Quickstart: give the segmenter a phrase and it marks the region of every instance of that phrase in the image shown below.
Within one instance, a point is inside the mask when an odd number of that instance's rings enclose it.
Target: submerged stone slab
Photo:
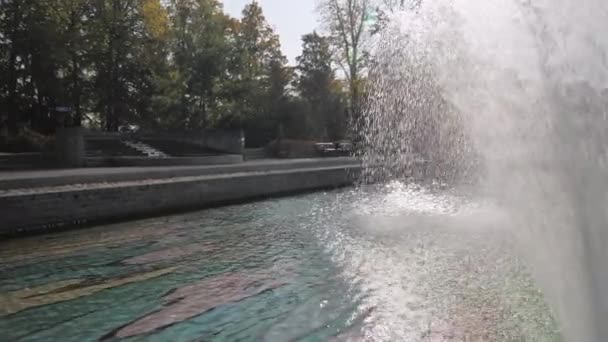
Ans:
[[[91,295],[104,290],[113,288],[162,276],[175,271],[178,267],[171,267],[152,271],[125,275],[125,276],[112,279],[97,280],[77,279],[73,279],[49,284],[31,289],[24,289],[4,294],[0,294],[0,317],[10,315],[31,308],[61,302],[67,301],[82,297]]]
[[[162,300],[166,303],[162,308],[123,326],[105,336],[101,340],[107,340],[113,338],[126,338],[141,335],[162,329],[187,320],[221,306],[244,300],[287,284],[283,281],[274,280],[271,275],[263,272],[249,273],[240,272],[224,274],[200,281],[194,284],[172,290]]]

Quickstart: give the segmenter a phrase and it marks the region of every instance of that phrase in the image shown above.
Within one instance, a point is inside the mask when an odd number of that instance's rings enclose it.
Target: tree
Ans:
[[[87,29],[88,22],[92,9],[91,1],[85,0],[57,0],[55,5],[52,9],[53,16],[55,19],[55,25],[58,29],[54,32],[57,42],[57,44],[51,48],[55,54],[57,63],[62,71],[62,87],[65,91],[62,101],[62,105],[69,104],[73,109],[74,115],[73,124],[80,125],[82,118],[82,100],[83,94],[88,88],[88,81],[84,74],[86,70],[90,68],[90,63],[91,53],[90,48],[89,33]]]
[[[48,128],[51,114],[54,107],[58,105],[68,105],[76,107],[76,120],[80,113],[80,100],[84,85],[82,71],[87,44],[84,43],[85,29],[82,22],[86,20],[90,3],[86,0],[44,0],[36,1],[5,1],[0,9],[0,41],[3,63],[0,99],[5,110],[4,116],[7,120],[11,135],[17,135],[18,122],[27,122],[32,127],[43,129]]]
[[[349,101],[351,120],[356,120],[360,112],[363,76],[367,55],[365,49],[365,43],[369,36],[370,25],[368,25],[369,15],[374,8],[372,0],[323,0],[319,7],[324,22],[329,33],[330,42],[335,51],[334,55],[335,59],[345,74],[349,88]]]
[[[276,138],[281,126],[292,125],[291,134],[301,137],[340,137],[342,130],[337,108],[343,106],[342,84],[336,80],[331,61],[332,53],[328,39],[312,34],[297,69],[287,66],[287,60],[282,53],[279,38],[264,16],[261,6],[255,0],[243,8],[241,21],[226,15],[220,0],[0,0],[0,118],[3,130],[9,126],[12,135],[18,134],[20,124],[47,133],[53,133],[55,108],[59,106],[73,108],[72,124],[79,125],[83,118],[99,117],[105,130],[116,131],[121,124],[130,122],[153,128],[201,129],[215,127],[243,127],[248,134],[248,141],[260,146]]]
[[[335,80],[335,74],[332,64],[332,56],[328,40],[315,32],[303,36],[303,54],[297,58],[298,64],[297,68],[299,75],[296,86],[302,96],[309,104],[311,111],[309,117],[309,130],[312,136],[319,138],[339,139],[344,136],[345,119],[343,115],[344,109],[341,92],[341,85]]]
[[[214,111],[220,106],[222,83],[227,74],[226,70],[228,63],[226,57],[230,51],[230,44],[226,33],[230,27],[231,21],[223,12],[221,4],[215,0],[173,0],[171,4],[172,48],[172,55],[168,77],[164,82],[165,96],[168,92],[171,96],[164,98],[167,117],[163,121],[169,125],[189,129],[203,128],[208,126]]]
[[[1,57],[0,81],[2,114],[0,117],[0,123],[5,123],[8,129],[9,134],[13,136],[17,135],[18,128],[19,114],[21,110],[20,101],[22,94],[23,87],[19,80],[25,79],[24,70],[26,67],[26,62],[25,58],[29,47],[26,42],[30,36],[30,28],[28,24],[32,22],[30,18],[36,6],[35,2],[31,0],[22,1],[18,0],[0,0],[0,47]]]
[[[268,114],[267,118],[276,125],[276,124],[280,124],[284,121],[286,112],[286,103],[288,100],[288,88],[293,78],[293,68],[287,67],[279,60],[275,60],[271,62],[268,78],[268,88],[265,101],[267,107],[263,110]]]
[[[382,11],[390,12],[391,13],[406,9],[410,9],[410,10],[418,8],[422,4],[422,0],[381,0],[379,7]]]
[[[285,64],[287,62],[286,57],[282,55],[279,37],[266,20],[261,7],[256,0],[245,6],[243,11],[238,39],[238,44],[243,51],[245,72],[247,77],[253,79],[258,79],[268,74],[272,64],[277,63]]]
[[[257,2],[253,1],[244,8],[238,34],[236,38],[236,44],[240,62],[236,76],[238,80],[235,91],[240,97],[237,109],[248,134],[248,141],[254,145],[261,145],[271,140],[276,136],[281,115],[281,106],[277,105],[284,99],[286,87],[289,83],[290,73],[285,66],[287,59],[281,52],[279,37],[265,19],[262,9]]]
[[[236,127],[242,127],[243,117],[241,107],[242,95],[248,90],[242,86],[241,73],[243,61],[243,51],[239,45],[239,39],[241,22],[237,19],[226,16],[224,36],[226,44],[224,54],[220,57],[223,64],[223,71],[215,87],[215,91],[216,101],[214,110],[209,113],[209,124],[214,127],[223,127],[227,128]]]
[[[376,9],[375,21],[372,26],[371,33],[373,35],[380,33],[381,31],[385,29],[390,19],[390,14],[400,11],[409,10],[416,11],[421,5],[423,0],[381,0]]]
[[[150,101],[149,90],[153,85],[153,77],[155,70],[164,60],[162,53],[154,54],[163,36],[164,26],[167,20],[166,14],[160,6],[160,0],[96,0],[94,4],[91,19],[90,29],[94,52],[93,67],[94,81],[96,90],[96,110],[102,113],[105,123],[105,128],[109,131],[116,131],[121,121],[139,119],[146,116],[146,107],[141,103]]]
[[[161,88],[162,81],[167,79],[169,71],[168,61],[170,53],[171,27],[168,10],[159,0],[142,0],[139,9],[143,26],[141,40],[142,44],[139,51],[139,67],[133,88],[131,105],[133,114],[130,119],[141,125],[148,127],[158,127],[159,117],[166,114],[155,102],[155,97],[162,92],[169,91],[169,88]]]
[[[103,118],[106,130],[111,131],[117,131],[121,119],[129,115],[126,112],[129,94],[128,81],[132,79],[132,70],[136,65],[134,59],[140,54],[134,52],[141,45],[135,41],[140,35],[136,31],[139,22],[136,0],[100,0],[95,3],[94,12],[92,17],[94,27],[91,28],[95,44],[94,48],[96,57],[94,61],[95,85],[98,95],[96,109],[104,114]]]

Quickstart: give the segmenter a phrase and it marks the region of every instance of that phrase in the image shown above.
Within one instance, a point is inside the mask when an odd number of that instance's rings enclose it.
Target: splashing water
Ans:
[[[383,163],[384,169],[370,168],[368,178],[401,176],[411,164],[412,156],[418,155],[432,162],[433,170],[430,176],[457,179],[475,170],[480,179],[478,189],[497,202],[509,217],[509,224],[520,238],[523,253],[530,258],[533,271],[559,318],[564,338],[570,341],[608,341],[608,326],[603,321],[608,313],[608,260],[608,34],[608,3],[602,0],[532,0],[490,1],[447,0],[425,2],[416,10],[394,14],[390,25],[375,43],[376,62],[370,73],[371,93],[368,109],[360,122],[365,145],[361,155],[366,164]]]

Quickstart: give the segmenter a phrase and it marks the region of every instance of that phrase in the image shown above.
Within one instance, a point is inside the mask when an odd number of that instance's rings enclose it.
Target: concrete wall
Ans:
[[[148,180],[155,180],[175,178],[208,176],[222,174],[253,172],[283,171],[284,170],[334,167],[357,168],[361,166],[360,162],[351,158],[318,158],[316,159],[277,160],[259,160],[246,163],[228,164],[209,166],[135,167],[119,168],[115,167],[76,169],[13,172],[0,174],[0,190],[64,186],[74,184],[115,183]]]
[[[57,130],[56,135],[55,149],[58,166],[67,167],[82,167],[85,163],[85,148],[82,128],[78,127],[67,128],[63,127]]]
[[[209,129],[198,131],[145,131],[136,133],[131,135],[135,140],[140,139],[152,140],[156,139],[169,140],[197,145],[224,153],[229,154],[244,154],[244,135],[242,130],[234,129]],[[85,131],[85,137],[89,139],[119,139],[125,135],[114,132],[107,132]]]
[[[0,153],[0,171],[8,171],[40,169],[46,169],[59,166],[56,159],[56,154],[49,152],[44,152],[42,153],[19,153],[11,154],[13,153],[6,154]],[[0,190],[2,187],[0,184]]]
[[[242,130],[206,130],[204,133],[204,137],[205,143],[208,148],[216,150],[227,153],[236,154],[243,154],[245,145],[244,134]]]
[[[229,154],[244,154],[244,136],[242,130],[218,129],[209,129],[198,132],[192,131],[180,131],[157,132],[136,134],[134,137],[138,137],[151,140],[158,139],[167,139],[175,141],[198,145],[202,147]]]
[[[193,157],[174,157],[160,158],[138,157],[126,157],[86,158],[86,167],[139,167],[162,166],[198,165],[217,165],[242,163],[244,160],[243,155],[235,154],[226,154],[224,155]]]
[[[353,183],[360,171],[360,167],[348,166],[298,169],[265,172],[255,172],[161,180],[147,182],[119,183],[115,185],[99,185],[83,189],[50,189],[44,192],[32,193],[7,192],[0,195],[0,214],[2,221],[0,228],[0,236],[11,235],[33,230],[81,224],[85,222],[91,223],[145,216],[153,216],[174,211],[189,209],[196,209],[233,202],[245,201],[261,197],[272,196],[348,185]]]
[[[109,132],[93,130],[84,128],[83,131],[83,136],[87,139],[120,139],[123,135],[122,133],[116,132]]]
[[[293,159],[291,158],[309,158],[332,157],[347,157],[350,153],[335,150],[330,152],[330,151],[323,152],[317,149],[317,143],[313,141],[307,141],[283,139],[279,143],[275,141],[268,145],[268,149],[276,154],[277,157]]]

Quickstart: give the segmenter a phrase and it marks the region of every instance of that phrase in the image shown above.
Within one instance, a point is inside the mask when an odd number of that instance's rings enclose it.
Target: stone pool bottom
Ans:
[[[559,341],[555,322],[515,250],[511,232],[498,224],[498,214],[457,194],[428,191],[418,187],[396,184],[339,190],[214,209],[199,212],[0,242],[0,340],[13,341],[432,341]]]

